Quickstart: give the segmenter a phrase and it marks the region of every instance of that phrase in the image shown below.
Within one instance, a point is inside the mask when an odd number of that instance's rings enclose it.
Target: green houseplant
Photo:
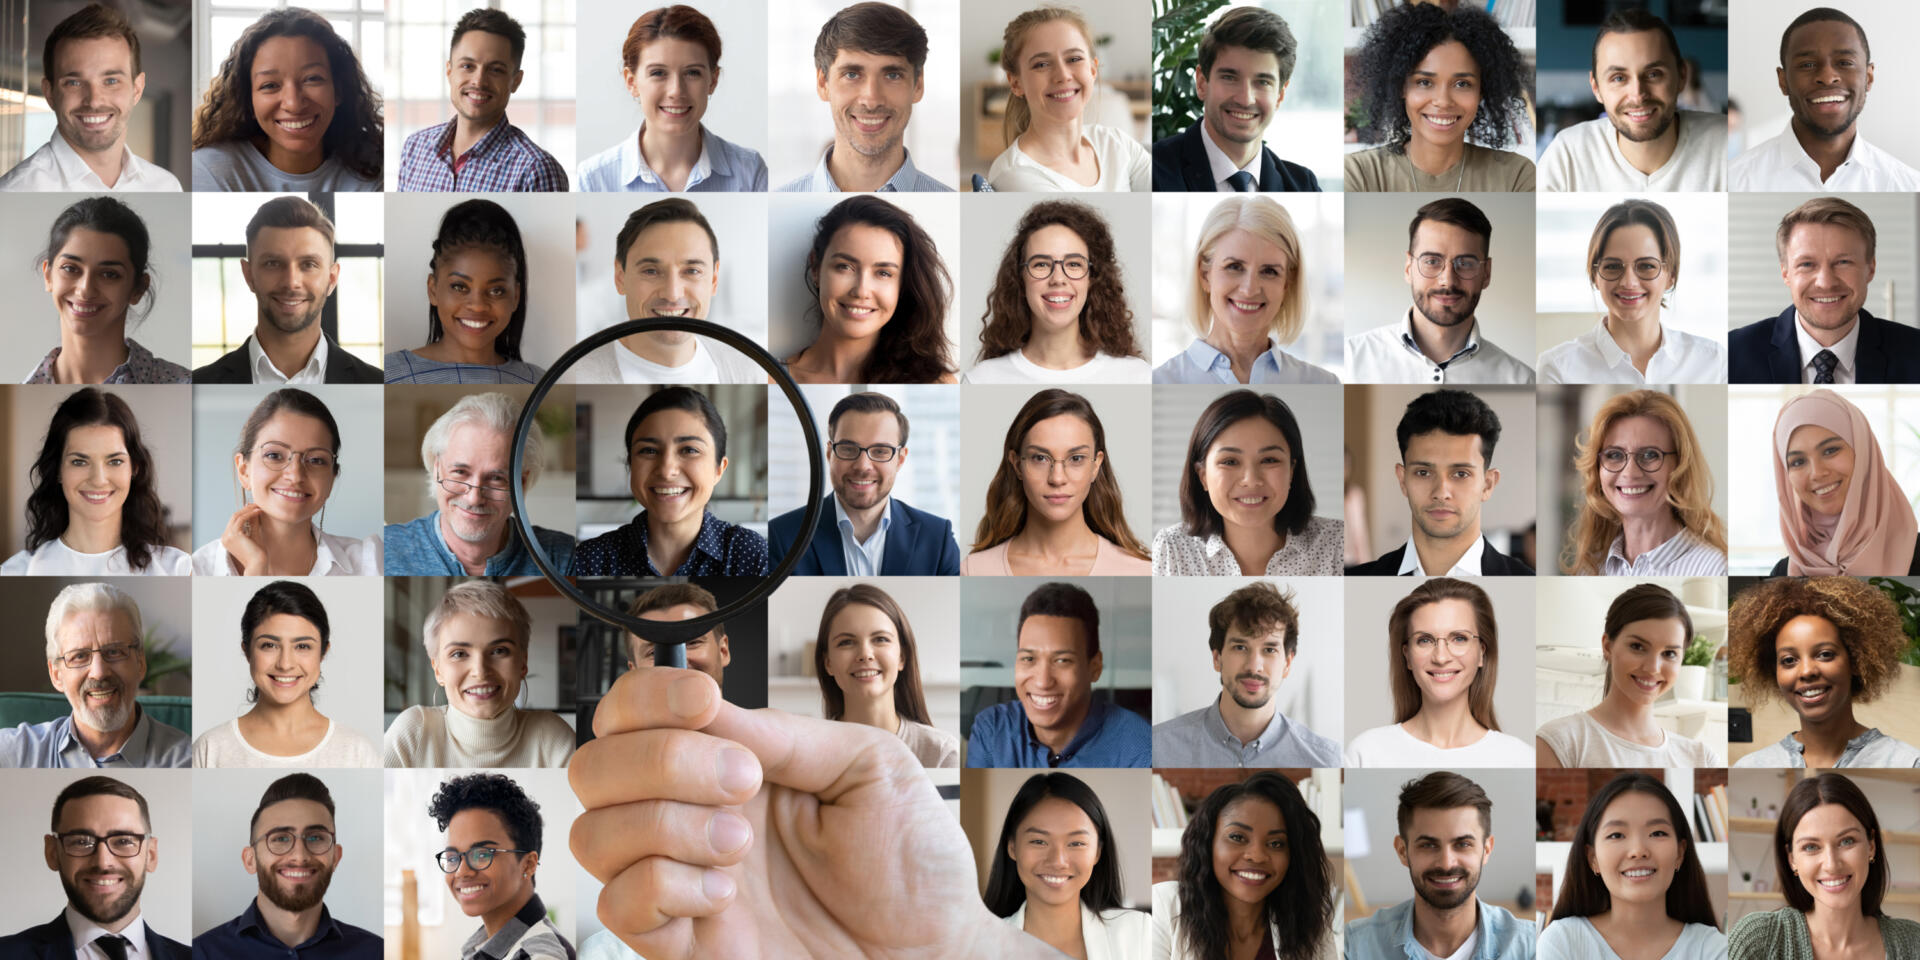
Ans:
[[[1198,45],[1206,24],[1212,14],[1227,5],[1227,0],[1154,0],[1153,41],[1151,138],[1157,141],[1181,132],[1201,114],[1202,106],[1195,88],[1194,73],[1198,59]]]

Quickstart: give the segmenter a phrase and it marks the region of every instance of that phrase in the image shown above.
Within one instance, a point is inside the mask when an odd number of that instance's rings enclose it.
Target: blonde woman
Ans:
[[[1307,308],[1302,246],[1288,212],[1270,197],[1237,194],[1218,203],[1204,221],[1194,260],[1193,285],[1189,315],[1198,338],[1185,350],[1155,368],[1153,383],[1213,384],[1298,383],[1338,384],[1333,373],[1286,353],[1280,347],[1297,341],[1306,322]]]
[[[1569,531],[1561,571],[1577,575],[1638,576],[1718,576],[1727,574],[1725,521],[1712,511],[1713,478],[1702,448],[1681,405],[1669,395],[1651,390],[1637,390],[1612,397],[1597,410],[1588,431],[1578,443],[1574,464],[1582,480],[1583,504]]]
[[[996,191],[1117,192],[1151,190],[1151,159],[1148,150],[1122,130],[1087,121],[1086,114],[1098,87],[1099,63],[1094,54],[1093,32],[1079,11],[1064,7],[1044,7],[1018,15],[1004,30],[1001,63],[1011,89],[1002,125],[1008,145],[992,164],[986,178]]]

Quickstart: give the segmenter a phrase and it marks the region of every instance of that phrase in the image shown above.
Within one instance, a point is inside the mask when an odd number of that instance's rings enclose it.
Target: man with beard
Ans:
[[[894,399],[872,391],[848,395],[836,402],[829,415],[828,469],[833,493],[823,503],[810,543],[791,573],[806,576],[866,576],[959,575],[960,556],[950,521],[912,507],[890,496],[897,474],[907,459],[908,420]],[[801,538],[804,507],[771,519],[768,529],[770,563],[777,565]]]
[[[381,936],[333,919],[323,901],[342,852],[335,835],[335,806],[326,784],[309,773],[293,773],[273,782],[263,795],[249,825],[250,843],[241,851],[242,866],[257,876],[259,892],[243,914],[194,938],[192,951],[195,960],[262,960],[292,956],[302,960],[330,960],[334,958],[378,960],[384,950]]]
[[[246,258],[241,261],[243,278],[256,297],[258,319],[253,333],[244,344],[193,373],[193,383],[256,383],[280,385],[322,383],[384,383],[383,370],[348,354],[322,329],[321,316],[338,283],[340,266],[334,257],[334,226],[324,212],[307,200],[297,196],[279,196],[264,203],[246,226]]]
[[[1410,960],[1445,960],[1458,957],[1474,960],[1531,960],[1535,955],[1535,924],[1517,919],[1504,908],[1480,901],[1475,894],[1482,870],[1495,845],[1491,830],[1491,801],[1479,785],[1455,772],[1439,771],[1404,784],[1400,794],[1393,849],[1409,870],[1416,897],[1348,924],[1344,955],[1349,958],[1406,958]]]
[[[1307,167],[1278,158],[1262,138],[1285,95],[1297,58],[1299,45],[1282,17],[1258,6],[1232,7],[1211,24],[1201,38],[1194,75],[1195,88],[1204,115],[1186,130],[1153,143],[1153,182],[1157,191],[1230,192],[1275,191],[1296,192],[1321,190],[1316,177]]]
[[[383,534],[386,575],[459,576],[540,575],[512,514],[510,499],[511,442],[522,408],[511,396],[490,391],[463,397],[431,425],[421,443],[421,454],[437,509],[433,513],[409,522],[387,525]],[[539,545],[556,570],[567,570],[576,541],[566,533],[534,526]],[[522,482],[530,490],[540,475],[545,450],[541,430],[529,431]]]
[[[191,764],[190,739],[184,731],[150,718],[135,700],[146,673],[140,612],[133,598],[109,583],[78,583],[66,587],[54,598],[46,622],[46,655],[50,682],[69,699],[72,713],[47,722],[0,730],[0,767],[95,768],[116,766],[188,768]]]
[[[904,133],[914,106],[924,95],[924,68],[929,44],[924,28],[905,11],[884,2],[861,2],[836,12],[821,28],[814,50],[817,96],[829,104],[835,129],[834,140],[813,170],[778,189],[783,192],[952,192],[951,188],[916,169],[904,144]]]
[[[1409,226],[1409,246],[1403,272],[1414,297],[1407,318],[1346,338],[1345,345],[1352,383],[1460,383],[1531,384],[1536,381],[1532,369],[1479,335],[1475,310],[1493,275],[1490,248],[1492,224],[1479,208],[1460,197],[1445,197],[1421,206]]]
[[[147,800],[133,787],[111,777],[93,776],[74,781],[58,794],[52,810],[52,831],[45,839],[44,854],[47,867],[58,872],[69,903],[60,918],[0,939],[0,960],[187,960],[192,955],[186,945],[165,937],[146,924],[138,904],[147,874],[157,869],[158,839],[152,835]]]
[[[75,192],[181,191],[180,182],[170,172],[135,155],[126,144],[128,119],[143,97],[146,78],[141,68],[140,40],[121,12],[94,2],[55,25],[43,47],[41,92],[56,120],[56,131],[46,144],[0,178],[0,191]]]
[[[498,9],[472,9],[455,24],[446,71],[455,116],[451,120],[425,128],[405,138],[398,184],[400,191],[449,192],[498,191],[567,191],[568,178],[560,163],[505,117],[508,102],[525,77],[521,65],[526,45],[526,32],[516,20]]]
[[[1274,687],[1289,675],[1297,652],[1299,616],[1292,597],[1262,579],[1235,590],[1211,609],[1208,621],[1213,667],[1220,676],[1222,692],[1211,704],[1153,727],[1153,756],[1157,765],[1178,767],[1340,767],[1341,745],[1282,715],[1274,698]]]
[[[1787,98],[1792,116],[1788,130],[1732,159],[1729,168],[1730,191],[1920,191],[1920,172],[1867,142],[1856,127],[1874,78],[1870,46],[1863,27],[1844,12],[1820,6],[1798,16],[1782,34],[1777,80],[1780,91]]]
[[[1603,117],[1569,126],[1553,139],[1538,164],[1541,191],[1724,191],[1727,118],[1718,114],[1678,108],[1677,101],[1688,84],[1690,67],[1678,50],[1674,34],[1664,21],[1640,7],[1616,11],[1602,25],[1594,43],[1589,78],[1591,92],[1604,109]]]

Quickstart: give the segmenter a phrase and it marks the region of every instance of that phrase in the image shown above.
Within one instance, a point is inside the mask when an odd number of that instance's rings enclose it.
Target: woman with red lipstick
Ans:
[[[444,215],[434,242],[427,285],[429,304],[427,345],[418,349],[394,351],[385,356],[385,383],[537,383],[546,371],[521,359],[521,341],[527,314],[527,257],[517,225],[507,210],[489,199],[470,199],[454,205]]]
[[[1775,824],[1773,851],[1779,888],[1789,905],[1782,909],[1743,916],[1731,928],[1727,954],[1730,960],[1913,960],[1920,957],[1920,923],[1887,916],[1882,906],[1891,878],[1883,835],[1873,807],[1859,787],[1842,774],[1822,773],[1797,782],[1792,788]]]
[[[986,178],[997,191],[1100,192],[1151,191],[1151,156],[1146,148],[1120,129],[1092,122],[1085,116],[1099,87],[1099,64],[1092,39],[1095,35],[1079,12],[1065,7],[1043,7],[1017,15],[1004,29],[1001,63],[1011,89],[1003,119],[1003,130],[1008,146],[992,163]]]
[[[1911,503],[1893,476],[1865,413],[1834,390],[1818,389],[1789,400],[1781,409],[1774,431],[1774,472],[1780,507],[1780,527],[1789,554],[1772,569],[1772,576],[1887,576],[1920,575],[1920,526]]]
[[[1051,200],[1037,203],[1022,217],[1002,257],[988,298],[978,362],[960,378],[962,383],[1019,383],[1040,385],[1070,383],[1147,383],[1151,373],[1136,339],[1125,291],[1123,272],[1107,222],[1094,207],[1071,201]]]
[[[818,222],[805,268],[805,282],[815,298],[820,330],[813,342],[782,363],[799,383],[956,383],[945,319],[951,302],[952,278],[931,237],[906,211],[874,196],[858,195],[836,203]]]
[[[1196,808],[1182,835],[1176,880],[1158,883],[1153,886],[1151,960],[1332,960],[1338,953],[1333,935],[1335,876],[1321,839],[1322,825],[1293,781],[1275,771],[1260,771],[1239,782],[1217,788]]]
[[[1733,766],[1768,768],[1920,767],[1920,749],[1888,736],[1857,721],[1853,704],[1870,702],[1892,685],[1908,643],[1900,613],[1886,595],[1863,579],[1848,577],[1769,579],[1736,597],[1729,612],[1729,676],[1739,680],[1749,708],[1762,706],[1769,697],[1778,696],[1800,716],[1800,729],[1737,760]]]
[[[1612,396],[1595,411],[1589,430],[1578,440],[1573,464],[1582,481],[1582,505],[1568,531],[1567,546],[1559,562],[1564,573],[1579,575],[1636,576],[1721,576],[1727,572],[1725,523],[1712,509],[1713,477],[1706,455],[1682,406],[1669,394],[1654,390],[1637,390]]]
[[[145,301],[147,311],[152,308],[151,241],[145,222],[132,208],[112,197],[83,198],[62,211],[51,227],[38,266],[60,320],[60,342],[22,382],[30,384],[117,383],[151,384],[191,382],[188,368],[157,357],[125,334],[133,306]]]
[[[1719,929],[1704,870],[1699,861],[1686,812],[1663,783],[1647,773],[1621,773],[1601,787],[1590,800],[1570,846],[1564,879],[1550,919],[1538,942],[1539,960],[1586,960],[1599,957],[1652,956],[1667,960],[1725,960],[1728,939]]]
[[[1053,772],[1030,776],[1013,798],[1003,823],[983,899],[995,915],[1068,956],[1090,960],[1146,960],[1150,915],[1125,907],[1119,862],[1121,851],[1099,796],[1083,781],[1067,773]]]
[[[833,592],[822,613],[813,656],[826,719],[867,724],[897,735],[927,768],[959,767],[959,738],[934,726],[920,683],[918,650],[905,612],[889,594],[871,583],[858,583]]]

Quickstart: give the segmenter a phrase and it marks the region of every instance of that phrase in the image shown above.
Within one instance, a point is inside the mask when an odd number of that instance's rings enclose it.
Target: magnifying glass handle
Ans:
[[[677,643],[659,645],[655,650],[656,658],[655,666],[660,666],[678,668],[687,668],[687,663],[685,645]]]

